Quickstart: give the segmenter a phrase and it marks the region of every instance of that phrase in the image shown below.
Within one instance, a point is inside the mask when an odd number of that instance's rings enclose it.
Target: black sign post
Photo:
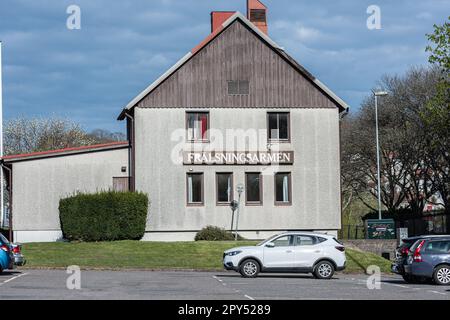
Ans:
[[[237,209],[239,205],[238,201],[234,200],[233,200],[230,205],[231,211],[232,209],[232,214],[231,227],[230,231],[233,232],[234,218],[235,212]]]

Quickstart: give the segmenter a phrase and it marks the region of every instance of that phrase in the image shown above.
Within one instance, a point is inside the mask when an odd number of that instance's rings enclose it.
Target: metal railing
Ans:
[[[408,236],[428,235],[437,234],[450,234],[450,215],[445,213],[440,213],[438,214],[431,214],[408,219],[403,218],[395,221],[395,228],[408,228]],[[338,238],[345,240],[365,239],[367,230],[363,224],[359,225],[350,225],[342,225],[342,229],[338,233]]]
[[[366,229],[364,225],[342,225],[342,229],[338,232],[338,235],[339,239],[347,240],[364,239],[366,234]]]

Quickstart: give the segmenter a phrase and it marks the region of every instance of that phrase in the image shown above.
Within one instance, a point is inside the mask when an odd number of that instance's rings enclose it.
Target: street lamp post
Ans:
[[[383,91],[379,91],[375,92],[374,90],[373,95],[374,93],[375,103],[375,107],[376,129],[376,142],[377,164],[377,186],[378,206],[378,210],[379,220],[383,219],[382,218],[381,205],[381,184],[380,163],[380,151],[379,134],[378,113],[378,97],[385,96],[389,93]]]
[[[233,200],[230,205],[232,212],[231,227],[230,231],[232,234],[233,230],[234,222],[234,218],[235,212],[239,206],[239,205],[238,201],[234,200]]]
[[[237,185],[238,199],[238,204],[236,220],[236,224],[235,241],[239,240],[238,239],[238,228],[240,211],[241,197],[241,195],[244,190],[244,185],[240,183],[240,184]]]

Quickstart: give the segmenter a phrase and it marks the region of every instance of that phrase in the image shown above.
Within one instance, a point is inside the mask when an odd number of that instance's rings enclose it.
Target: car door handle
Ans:
[[[320,253],[322,251],[320,250],[316,250],[315,253]]]
[[[294,251],[290,250],[285,251],[288,253],[292,253]]]

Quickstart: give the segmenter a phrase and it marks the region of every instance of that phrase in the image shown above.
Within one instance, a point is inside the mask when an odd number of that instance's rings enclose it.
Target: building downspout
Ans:
[[[340,225],[341,235],[343,235],[344,218],[343,205],[342,200],[343,202],[342,185],[342,171],[341,142],[341,131],[342,129],[341,122],[349,113],[349,109],[347,109],[340,113],[339,114],[339,129],[338,133],[339,139],[338,145],[339,151],[339,186],[340,208]]]
[[[129,119],[130,123],[129,134],[130,135],[129,140],[130,147],[129,150],[129,168],[130,175],[129,184],[129,190],[133,192],[136,190],[135,185],[135,134],[135,130],[134,117],[128,113],[125,113],[125,116]]]
[[[8,178],[8,183],[9,203],[9,241],[13,243],[13,222],[12,224],[13,218],[13,191],[12,172],[12,168],[7,167],[2,161],[1,165],[2,171],[3,173],[3,169],[7,170],[9,179]]]

